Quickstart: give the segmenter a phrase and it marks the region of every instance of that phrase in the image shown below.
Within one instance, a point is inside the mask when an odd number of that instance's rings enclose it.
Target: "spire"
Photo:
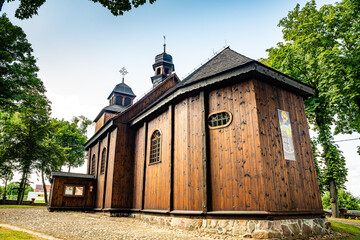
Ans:
[[[124,76],[129,73],[127,71],[124,66],[123,68],[119,70],[119,71],[122,76],[122,83],[124,83]]]
[[[163,53],[167,52],[166,51],[166,36],[165,35],[163,36],[164,40],[163,49],[164,47]]]

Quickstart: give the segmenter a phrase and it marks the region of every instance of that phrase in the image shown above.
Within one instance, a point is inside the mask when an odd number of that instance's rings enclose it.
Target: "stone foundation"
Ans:
[[[137,218],[153,224],[157,224],[170,227],[171,228],[182,229],[192,231],[198,231],[202,233],[222,234],[251,239],[287,239],[293,237],[303,237],[321,235],[328,233],[328,231],[325,226],[326,218],[304,219],[269,220],[245,220],[223,219],[196,217],[172,216],[151,215],[149,214],[131,213],[129,217]]]

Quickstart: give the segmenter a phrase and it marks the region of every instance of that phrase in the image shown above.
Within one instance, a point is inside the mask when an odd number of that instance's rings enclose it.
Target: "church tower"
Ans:
[[[122,68],[119,72],[123,75],[122,82],[118,84],[117,84],[110,94],[107,99],[109,100],[109,105],[103,108],[94,121],[96,124],[95,128],[95,132],[101,128],[105,123],[113,117],[122,112],[133,104],[133,101],[136,96],[128,85],[124,83],[124,77],[127,73],[126,69]]]
[[[155,57],[155,62],[153,65],[153,70],[155,71],[155,75],[151,78],[153,85],[153,88],[162,82],[175,70],[173,62],[172,57],[171,55],[166,53],[166,44],[164,43],[163,47],[164,45],[163,53],[159,54]]]

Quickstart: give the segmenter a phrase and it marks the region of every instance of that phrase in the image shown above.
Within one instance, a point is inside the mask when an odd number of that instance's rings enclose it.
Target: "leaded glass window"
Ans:
[[[231,113],[227,111],[223,111],[219,112],[216,112],[209,115],[208,120],[208,124],[210,129],[225,127],[229,125],[231,123],[232,117]]]
[[[150,152],[150,164],[161,162],[161,133],[159,130],[155,130],[152,135],[151,137]]]

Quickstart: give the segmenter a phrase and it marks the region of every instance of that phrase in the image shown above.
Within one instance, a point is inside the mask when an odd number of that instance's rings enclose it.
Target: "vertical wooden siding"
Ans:
[[[98,165],[97,170],[96,170],[98,175],[97,180],[97,194],[95,207],[98,208],[103,208],[103,200],[104,188],[105,174],[101,174],[101,170],[102,154],[103,150],[109,146],[107,146],[108,142],[108,138],[106,135],[106,137],[102,139],[99,145],[100,149],[98,159]]]
[[[124,208],[128,209],[131,208],[132,202],[133,162],[134,152],[134,140],[135,136],[133,130],[127,127],[127,124],[123,123],[118,123],[117,126],[116,141],[115,154],[114,169],[112,189],[112,208]]]
[[[143,180],[143,175],[145,156],[144,145],[145,141],[145,127],[143,126],[136,131],[135,138],[134,164],[134,168],[133,195],[133,208],[137,209],[141,209],[142,207],[142,202]]]
[[[175,118],[174,137],[174,163],[173,170],[174,174],[173,178],[173,194],[174,192],[173,204],[174,210],[202,210],[203,184],[202,147],[201,110],[201,104],[199,95],[187,98],[179,103],[175,105],[175,110],[174,114]]]
[[[263,190],[264,186],[262,180],[262,166],[260,154],[260,146],[258,133],[257,116],[254,87],[252,81],[247,81],[209,92],[209,114],[219,111],[226,110],[230,111],[234,117],[231,124],[225,128],[213,129],[209,129],[210,153],[211,189],[212,195],[212,210],[216,211],[223,210],[233,211],[252,210],[263,210],[264,203]]]
[[[144,208],[149,209],[168,210],[169,193],[168,195],[169,187],[169,181],[170,173],[169,168],[171,152],[170,153],[171,144],[169,124],[170,117],[169,115],[169,111],[166,111],[155,118],[148,123],[148,132],[147,139],[148,143],[147,150],[147,156],[149,156],[150,150],[150,142],[151,134],[158,128],[161,132],[161,162],[156,164],[149,165],[149,157],[146,158],[146,178],[145,185]]]
[[[260,81],[254,81],[256,89],[261,145],[261,150],[264,168],[265,190],[265,196],[266,210],[273,211],[319,210],[322,209],[314,163],[310,139],[303,101],[302,97],[290,92]],[[295,151],[296,161],[285,160],[283,151],[281,134],[277,110],[280,109],[289,112],[293,137]]]
[[[117,130],[118,129],[115,129],[111,132],[110,136],[109,155],[107,162],[107,173],[105,199],[105,208],[110,208],[111,206],[113,178],[114,172],[115,151],[116,142]]]

